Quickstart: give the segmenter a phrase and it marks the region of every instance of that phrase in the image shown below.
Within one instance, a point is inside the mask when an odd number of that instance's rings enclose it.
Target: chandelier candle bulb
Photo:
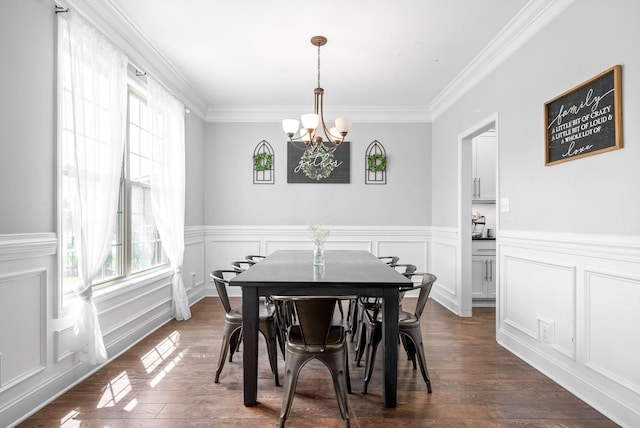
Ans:
[[[345,118],[339,118],[335,120],[335,124],[338,131],[342,137],[346,136],[348,132],[350,132],[352,124],[351,119]]]
[[[283,129],[285,133],[289,136],[289,138],[293,137],[298,130],[300,121],[293,119],[285,119],[282,123]]]
[[[319,115],[315,114],[305,114],[301,116],[303,127],[305,129],[310,133],[315,130],[318,126],[319,120]]]

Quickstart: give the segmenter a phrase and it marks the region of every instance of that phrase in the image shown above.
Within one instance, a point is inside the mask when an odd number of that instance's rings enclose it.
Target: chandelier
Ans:
[[[325,123],[323,111],[323,98],[324,90],[320,85],[320,47],[327,43],[327,38],[323,36],[315,36],[311,38],[311,44],[317,46],[318,68],[318,81],[317,86],[314,90],[314,109],[312,114],[305,114],[301,115],[302,128],[299,128],[300,121],[293,119],[287,119],[283,120],[283,129],[289,140],[297,146],[305,149],[309,151],[315,151],[319,148],[323,149],[328,152],[332,152],[336,150],[351,129],[351,120],[347,118],[339,118],[335,120],[335,126],[329,129]],[[298,145],[304,142],[304,146]]]

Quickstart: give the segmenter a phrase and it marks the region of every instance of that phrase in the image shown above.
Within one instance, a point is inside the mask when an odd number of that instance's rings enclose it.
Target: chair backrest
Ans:
[[[391,266],[393,266],[398,263],[399,259],[399,257],[395,256],[379,256],[378,259]]]
[[[417,269],[416,265],[410,264],[395,264],[391,266],[403,275],[409,278],[411,277],[411,274],[415,273]]]
[[[304,343],[306,348],[312,350],[320,350],[326,347],[329,332],[336,304],[336,299],[324,298],[316,299],[300,299],[294,301],[296,313]]]
[[[244,257],[246,258],[246,260],[254,264],[260,261],[265,258],[266,258],[266,256],[258,255],[248,255]]]
[[[415,273],[411,275],[414,276],[422,275],[422,280],[419,284],[415,284],[412,289],[420,289],[420,291],[416,305],[415,314],[416,318],[420,318],[423,312],[433,285],[436,282],[437,278],[435,275],[428,273]]]
[[[235,272],[240,273],[250,268],[254,263],[247,260],[243,260],[239,261],[235,261],[231,263]]]
[[[226,313],[228,313],[232,310],[229,300],[227,290],[227,286],[229,282],[229,278],[236,275],[238,273],[234,270],[215,270],[210,273],[210,277],[213,281],[216,287],[218,295],[222,303]]]
[[[326,347],[332,323],[337,298],[332,296],[272,296],[273,301],[293,301],[296,316],[304,344],[306,349],[311,352],[321,352]]]

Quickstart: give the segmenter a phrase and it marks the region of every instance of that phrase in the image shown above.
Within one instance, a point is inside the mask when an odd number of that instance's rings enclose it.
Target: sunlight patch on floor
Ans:
[[[152,379],[149,384],[152,388],[158,385],[162,380],[183,358],[184,354],[181,352],[171,361],[167,363],[167,365],[163,368],[161,372]]]
[[[73,428],[80,427],[82,423],[82,422],[83,421],[74,419],[75,417],[79,415],[79,411],[73,410],[66,414],[60,421],[60,427],[63,428]]]
[[[126,371],[124,371],[111,380],[104,388],[103,394],[96,408],[112,407],[117,403],[123,399],[128,393],[132,391],[132,387]]]
[[[129,402],[124,408],[125,411],[130,412],[137,406],[138,402],[136,398],[135,398]]]
[[[147,372],[150,373],[154,370],[172,354],[178,347],[180,336],[179,332],[173,331],[157,345],[148,352],[148,353],[141,357],[141,361]]]

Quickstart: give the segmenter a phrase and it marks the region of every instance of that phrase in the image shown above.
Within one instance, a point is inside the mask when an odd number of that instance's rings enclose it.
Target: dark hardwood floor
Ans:
[[[283,387],[275,387],[269,367],[264,340],[260,339],[258,406],[249,408],[243,406],[242,379],[242,353],[236,354],[232,363],[227,362],[217,385],[213,381],[221,339],[224,313],[218,298],[206,298],[192,306],[193,317],[187,322],[170,322],[98,372],[45,407],[23,423],[20,427],[258,427],[278,426]],[[428,365],[434,393],[428,395],[419,370],[414,371],[400,349],[397,409],[387,409],[382,406],[380,360],[366,396],[361,393],[364,367],[350,366],[353,391],[350,400],[352,427],[418,427],[427,426],[462,427],[616,427],[613,422],[498,345],[495,340],[495,310],[488,308],[474,309],[474,318],[459,318],[430,299],[422,322]],[[329,373],[320,363],[313,362],[303,368],[287,427],[341,427],[342,423]],[[279,355],[280,380],[283,380],[284,362]],[[404,305],[411,306],[411,298]]]

